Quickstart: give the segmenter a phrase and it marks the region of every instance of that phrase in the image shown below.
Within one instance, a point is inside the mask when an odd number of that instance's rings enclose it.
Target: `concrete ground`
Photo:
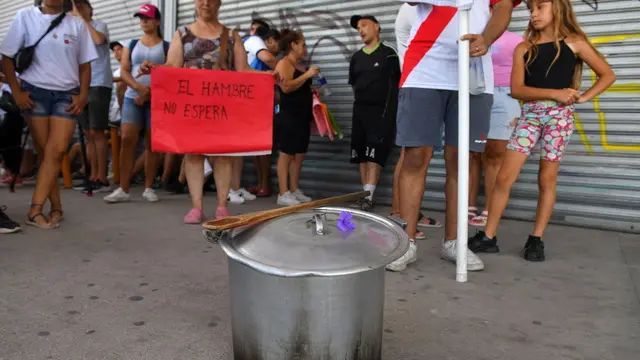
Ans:
[[[92,199],[73,191],[64,191],[66,219],[61,228],[50,232],[26,227],[22,234],[0,236],[0,360],[58,359],[63,360],[108,359],[192,360],[231,359],[229,305],[226,257],[220,248],[204,241],[198,226],[184,226],[181,221],[189,205],[187,196],[162,195],[161,203],[147,204],[139,197],[140,189],[136,189],[132,204],[106,205],[98,195]],[[387,273],[384,343],[384,360],[458,359],[553,360],[635,360],[640,352],[640,239],[633,235],[551,225],[546,235],[548,261],[538,264],[528,263],[517,256],[532,225],[524,222],[504,221],[500,234],[502,254],[483,256],[486,266],[485,272],[470,273],[468,284],[455,283],[455,266],[439,258],[438,248],[443,230],[428,231],[429,240],[419,243],[419,260],[403,273]],[[0,203],[8,205],[11,217],[23,221],[31,195],[28,186],[11,195],[3,189]],[[274,198],[232,208],[237,213],[273,207]],[[215,197],[206,198],[211,214]],[[441,220],[442,214],[429,214]]]

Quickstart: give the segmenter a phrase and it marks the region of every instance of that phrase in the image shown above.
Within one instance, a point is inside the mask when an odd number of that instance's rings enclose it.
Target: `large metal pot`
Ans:
[[[381,360],[385,275],[385,266],[402,256],[408,250],[409,240],[402,228],[389,220],[374,214],[348,209],[326,207],[280,217],[270,221],[223,234],[220,243],[229,258],[229,278],[230,282],[234,360]],[[351,212],[356,229],[344,233],[338,229],[335,222],[342,211]]]

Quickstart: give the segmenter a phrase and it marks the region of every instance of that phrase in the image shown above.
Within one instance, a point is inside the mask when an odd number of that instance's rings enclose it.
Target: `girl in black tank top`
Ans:
[[[545,257],[542,237],[555,205],[557,177],[560,163],[574,129],[574,105],[586,102],[603,92],[615,82],[615,75],[603,57],[590,43],[585,33],[581,30],[569,0],[534,0],[526,2],[531,14],[531,21],[524,35],[525,41],[516,47],[511,79],[511,96],[522,101],[522,113],[510,140],[489,204],[489,213],[485,230],[469,240],[469,248],[475,252],[498,252],[496,233],[501,216],[507,204],[511,188],[527,158],[536,145],[540,143],[540,167],[538,179],[540,192],[535,226],[525,245],[524,258],[529,261],[543,261]],[[579,92],[583,61],[598,75],[598,81],[584,93]]]
[[[301,32],[286,29],[281,32],[280,47],[286,55],[276,66],[276,71],[282,76],[282,81],[279,87],[280,99],[279,112],[276,117],[275,135],[276,141],[276,147],[279,151],[277,170],[280,191],[277,202],[280,205],[289,206],[311,201],[298,187],[301,169],[304,158],[309,146],[311,130],[313,98],[311,86],[313,76],[319,74],[319,69],[313,65],[307,72],[302,70],[301,61],[306,55],[306,47],[305,40]]]

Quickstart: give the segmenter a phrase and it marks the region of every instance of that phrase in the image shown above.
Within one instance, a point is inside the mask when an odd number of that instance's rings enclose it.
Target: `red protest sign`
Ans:
[[[265,154],[271,153],[272,141],[274,102],[274,80],[269,74],[263,74],[163,67],[159,67],[152,70],[151,131],[153,151],[184,154]]]

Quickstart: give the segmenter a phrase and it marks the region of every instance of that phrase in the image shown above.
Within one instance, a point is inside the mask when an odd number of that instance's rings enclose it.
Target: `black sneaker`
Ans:
[[[468,248],[474,253],[499,253],[499,248],[497,244],[497,235],[492,239],[487,237],[484,231],[478,231],[475,236],[468,239]]]
[[[523,256],[525,260],[533,262],[540,262],[545,261],[544,244],[540,237],[536,237],[530,235],[526,243],[525,247],[523,251],[524,252]]]
[[[94,186],[94,182],[90,180],[86,181],[83,181],[80,185],[76,186],[73,187],[74,190],[79,191],[86,193],[88,191],[88,187],[90,186]]]
[[[22,230],[19,224],[11,219],[5,214],[6,206],[0,206],[0,234],[8,234],[18,232]]]
[[[103,182],[101,181],[97,181],[93,183],[93,189],[92,189],[94,193],[107,193],[112,191],[111,184],[107,181]],[[87,192],[85,191],[83,190],[83,192]]]
[[[364,211],[371,212],[374,206],[372,201],[365,197],[365,198],[358,199],[357,202],[354,203],[350,205],[350,208],[357,209]]]

